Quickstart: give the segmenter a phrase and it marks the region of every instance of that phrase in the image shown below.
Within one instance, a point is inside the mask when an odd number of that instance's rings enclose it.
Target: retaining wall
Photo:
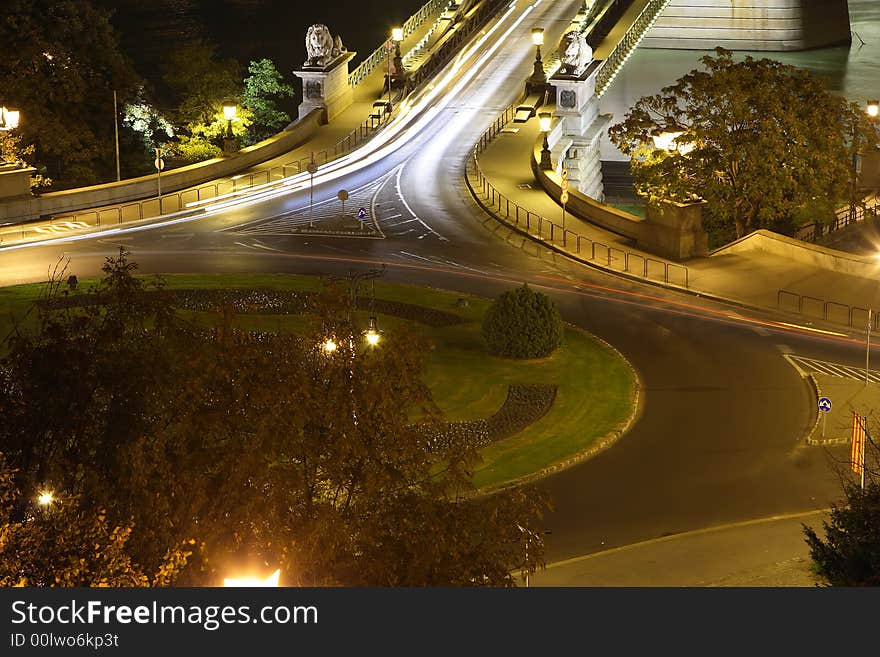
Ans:
[[[754,232],[732,243],[713,252],[712,256],[734,253],[759,252],[770,254],[800,263],[846,274],[867,278],[876,277],[880,271],[880,263],[874,258],[855,255],[805,242],[761,229]]]
[[[706,50],[719,46],[732,50],[785,51],[807,49],[849,43],[851,39],[848,0],[672,0],[642,42],[641,47]]]
[[[156,174],[88,187],[48,193],[30,197],[21,197],[0,203],[0,224],[16,223],[82,209],[111,205],[155,196],[157,192]],[[178,168],[162,173],[161,182],[163,193],[181,190],[213,180],[230,176],[290,151],[306,141],[315,133],[322,119],[322,111],[315,109],[278,134],[227,157],[218,158]]]

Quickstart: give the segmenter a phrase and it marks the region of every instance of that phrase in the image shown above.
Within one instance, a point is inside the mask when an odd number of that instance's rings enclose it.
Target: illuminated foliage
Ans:
[[[739,236],[763,227],[790,233],[800,222],[832,219],[834,209],[849,200],[853,153],[877,142],[863,110],[828,92],[821,80],[802,70],[769,59],[734,61],[731,52],[717,48],[715,56],[702,57],[703,69],[692,71],[656,95],[640,99],[627,114],[624,121],[608,130],[612,141],[630,158],[637,193],[651,200],[666,199],[685,201],[700,197],[708,203],[709,227],[717,242]],[[677,142],[680,148],[669,152],[653,148],[653,135],[669,131],[682,133]]]
[[[540,542],[532,542],[526,559],[519,525],[535,527],[545,506],[540,496],[527,490],[473,498],[468,481],[477,458],[473,448],[463,440],[436,448],[411,422],[411,415],[432,422],[440,416],[421,377],[428,344],[404,324],[384,333],[380,346],[369,347],[351,311],[349,291],[330,285],[313,301],[302,333],[273,335],[247,333],[236,328],[227,309],[211,331],[194,328],[178,315],[166,295],[132,276],[135,267],[124,252],[106,262],[106,277],[87,306],[67,301],[59,284],[48,296],[55,309],[43,308],[37,331],[16,333],[0,366],[0,446],[21,471],[22,484],[34,488],[43,481],[76,495],[92,514],[106,509],[107,522],[136,528],[126,547],[147,572],[158,571],[166,559],[167,547],[195,539],[194,553],[177,583],[216,584],[234,564],[253,560],[281,567],[285,582],[307,585],[511,585],[518,569],[534,570],[543,558]],[[332,336],[338,348],[330,354],[321,347]]]
[[[87,0],[5,0],[0,23],[0,43],[3,47],[3,55],[0,59],[0,85],[4,102],[21,110],[21,123],[18,130],[26,143],[36,145],[35,160],[47,167],[49,177],[68,186],[91,184],[110,177],[114,167],[114,141],[112,93],[115,88],[122,99],[137,84],[137,78],[129,63],[122,56],[107,12],[96,8]]]
[[[111,524],[103,512],[83,509],[77,496],[56,496],[52,503],[44,507],[34,503],[35,495],[28,499],[17,490],[13,472],[0,452],[0,586],[55,586],[78,587],[113,586],[137,587],[170,585],[185,566],[190,553],[184,546],[167,551],[157,570],[150,577],[133,560],[130,550],[133,529],[131,525],[121,526]]]
[[[15,163],[24,162],[33,165],[35,149],[34,145],[22,146],[22,137],[14,132],[10,131],[0,131],[0,162],[11,162]],[[50,185],[52,181],[40,173],[37,173],[31,176],[30,184],[32,189],[38,189]]]

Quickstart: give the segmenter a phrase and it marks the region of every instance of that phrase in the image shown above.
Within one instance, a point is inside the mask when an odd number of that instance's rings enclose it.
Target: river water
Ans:
[[[880,0],[849,0],[851,27],[853,34],[852,45],[798,52],[775,53],[761,52],[739,53],[757,58],[766,57],[807,69],[825,78],[830,89],[863,106],[869,99],[880,99]],[[693,51],[638,48],[602,98],[601,112],[612,114],[615,122],[623,119],[629,107],[640,97],[658,93],[662,87],[672,84],[680,77],[699,66],[699,58],[712,51]],[[605,138],[602,143],[602,160],[624,160],[624,156]]]

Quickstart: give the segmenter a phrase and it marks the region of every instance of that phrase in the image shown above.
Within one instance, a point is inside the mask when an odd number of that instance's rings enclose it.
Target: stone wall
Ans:
[[[641,44],[642,47],[706,50],[719,46],[732,50],[785,51],[800,50],[849,43],[851,38],[848,4],[847,0],[672,0]]]
[[[877,278],[877,259],[843,252],[798,240],[761,229],[713,252],[712,256],[735,253],[752,252],[766,253],[801,264],[808,265],[845,274],[867,278]]]
[[[12,199],[0,203],[0,224],[18,223],[46,216],[127,202],[155,196],[157,187],[156,175],[149,175],[141,177],[93,186]],[[232,155],[174,169],[162,173],[161,180],[163,193],[169,193],[233,175],[288,152],[311,137],[318,128],[323,114],[320,110],[315,110],[301,118],[282,132]]]

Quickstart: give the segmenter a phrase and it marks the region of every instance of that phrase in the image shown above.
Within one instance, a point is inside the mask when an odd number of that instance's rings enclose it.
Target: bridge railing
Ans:
[[[655,259],[642,253],[634,252],[593,239],[561,225],[550,219],[521,206],[507,197],[491,183],[479,164],[479,156],[514,117],[519,103],[517,102],[505,109],[493,123],[481,136],[466,163],[465,180],[473,196],[484,209],[501,222],[530,237],[541,241],[557,250],[606,269],[630,274],[648,280],[687,288],[689,284],[689,271],[686,266]]]
[[[350,152],[373,136],[377,130],[387,123],[392,114],[382,113],[376,118],[369,118],[333,146],[312,153],[306,156],[277,165],[222,179],[196,187],[162,195],[129,203],[54,216],[48,226],[45,222],[25,224],[17,228],[14,234],[19,241],[45,235],[35,229],[49,230],[52,224],[64,225],[70,223],[81,224],[81,228],[98,227],[154,218],[170,213],[185,210],[190,204],[222,196],[246,191],[251,188],[280,181],[305,171],[312,160],[320,167]]]
[[[379,64],[384,62],[387,57],[386,49],[387,39],[349,74],[349,85],[355,86],[365,79]],[[429,0],[402,25],[404,39],[413,33],[422,23],[448,4],[449,0]]]
[[[601,97],[613,81],[619,71],[645,35],[669,3],[671,0],[650,0],[619,42],[605,59],[597,75],[596,88],[596,96]]]
[[[870,317],[877,318],[879,311],[859,306],[855,306],[836,301],[820,298],[780,289],[777,294],[777,310],[787,312],[843,325],[853,328],[862,328],[866,326]]]
[[[815,243],[825,234],[839,230],[852,224],[880,217],[880,198],[875,197],[865,202],[851,206],[847,206],[837,210],[834,221],[829,223],[815,222],[803,225],[796,231],[794,236],[801,240]]]

